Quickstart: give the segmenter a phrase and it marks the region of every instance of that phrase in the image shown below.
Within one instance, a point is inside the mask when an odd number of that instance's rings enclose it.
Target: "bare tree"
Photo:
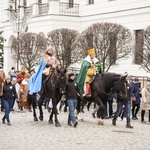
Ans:
[[[150,26],[148,26],[145,30],[141,30],[141,32],[138,32],[137,38],[136,40],[135,53],[136,61],[140,66],[141,64],[142,68],[148,72],[150,72]]]
[[[13,39],[12,43],[11,48],[12,49],[14,53],[13,57],[15,60],[19,59],[20,63],[26,67],[29,72],[34,66],[35,66],[39,64],[40,60],[42,55],[41,54],[45,51],[46,47],[46,38],[45,38],[40,35],[35,34],[37,33],[24,33],[20,35],[18,39]]]
[[[107,71],[109,70],[111,66],[115,64],[117,60],[127,57],[128,55],[131,51],[131,34],[129,30],[122,26],[118,24],[108,23],[96,23],[92,25],[89,28],[82,32],[79,41],[79,45],[83,51],[82,55],[86,55],[88,49],[93,48],[95,48],[97,57],[100,61],[102,65],[103,71]]]
[[[70,64],[75,62],[81,58],[81,54],[79,50],[77,48],[77,41],[79,34],[77,31],[63,28],[61,29],[57,29],[52,31],[48,33],[48,43],[53,49],[56,55],[56,56],[60,63],[60,67],[63,68],[67,68]]]

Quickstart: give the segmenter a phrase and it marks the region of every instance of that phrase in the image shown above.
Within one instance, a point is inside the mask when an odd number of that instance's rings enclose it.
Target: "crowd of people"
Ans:
[[[4,115],[2,119],[2,123],[6,123],[7,120],[7,125],[11,125],[10,119],[9,117],[9,113],[16,108],[19,108],[22,112],[24,108],[25,108],[31,111],[32,106],[27,104],[27,99],[28,95],[32,95],[36,98],[37,93],[41,92],[43,82],[44,82],[47,76],[51,75],[54,70],[59,67],[59,62],[55,56],[52,48],[48,47],[45,52],[42,59],[38,69],[35,73],[35,69],[32,69],[29,73],[23,65],[20,70],[15,70],[15,67],[12,67],[8,75],[5,74],[2,67],[0,67],[0,76],[3,76],[4,79],[2,83],[2,87],[0,88],[1,102],[1,111],[4,111]],[[150,82],[148,81],[145,87],[141,89],[139,80],[136,76],[130,83],[128,73],[125,73],[124,75],[126,79],[124,83],[125,88],[127,91],[127,97],[124,99],[120,99],[116,92],[112,88],[108,94],[108,117],[112,118],[112,125],[116,126],[117,117],[126,118],[127,122],[126,127],[129,128],[134,128],[131,124],[131,119],[138,120],[137,114],[141,109],[141,122],[146,123],[144,116],[147,109],[149,113],[148,118],[150,123]],[[102,70],[100,62],[96,57],[95,49],[90,49],[86,52],[89,54],[85,58],[81,66],[80,72],[77,77],[75,73],[72,72],[68,74],[68,78],[66,83],[66,103],[69,109],[68,120],[67,122],[69,126],[77,127],[78,122],[74,114],[74,112],[77,106],[77,97],[79,94],[83,101],[84,96],[90,97],[92,93],[91,94],[90,84],[93,80],[97,74],[101,74]],[[100,107],[95,103],[93,113],[92,111],[92,116],[96,119],[96,114]],[[114,101],[118,102],[116,110],[114,110],[113,105]],[[132,116],[130,120],[130,110]]]

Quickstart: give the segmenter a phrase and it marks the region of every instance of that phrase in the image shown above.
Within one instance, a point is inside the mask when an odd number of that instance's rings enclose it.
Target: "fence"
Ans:
[[[71,3],[66,3],[60,2],[59,5],[59,14],[62,15],[75,16],[79,16],[79,4]]]

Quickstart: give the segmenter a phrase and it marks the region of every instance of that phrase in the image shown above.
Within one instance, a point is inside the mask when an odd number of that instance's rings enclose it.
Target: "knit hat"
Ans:
[[[11,78],[8,74],[5,78],[5,81],[7,79],[11,79]]]
[[[53,50],[51,47],[47,47],[46,51],[50,50],[54,51]]]
[[[75,76],[75,74],[73,73],[69,73],[68,75],[69,79],[71,76]]]
[[[136,76],[134,79],[135,82],[138,82],[139,80]]]
[[[95,53],[95,49],[93,48],[94,49],[90,49],[86,52],[88,52],[88,55],[94,55]]]
[[[125,79],[128,75],[128,73],[126,72],[120,76],[121,81]]]

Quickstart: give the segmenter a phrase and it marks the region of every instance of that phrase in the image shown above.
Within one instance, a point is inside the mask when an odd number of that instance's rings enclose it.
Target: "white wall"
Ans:
[[[89,5],[87,5],[87,0],[74,0],[74,3],[80,3],[79,10],[80,17],[67,16],[50,14],[45,16],[39,17],[41,16],[35,17],[34,17],[29,21],[28,26],[29,27],[28,32],[33,32],[37,33],[42,32],[47,36],[47,33],[52,30],[62,28],[67,28],[76,30],[80,32],[81,32],[94,23],[99,22],[107,22],[118,23],[130,29],[133,34],[134,30],[143,29],[150,25],[150,0],[116,0],[112,1],[104,0],[95,0],[95,4]],[[10,39],[11,35],[15,35],[16,36],[17,35],[13,33],[12,28],[9,22],[0,24],[0,29],[4,29],[5,30],[4,35],[4,39],[5,37],[8,41]],[[2,20],[6,21],[7,20],[3,13],[3,9],[7,9],[8,5],[6,0],[2,1],[2,0],[0,2],[0,21]],[[132,65],[134,70],[138,70],[137,67],[133,66],[132,58],[131,56],[130,61],[127,61],[129,66]],[[28,0],[28,6],[32,5],[34,2],[35,4],[37,0]],[[5,48],[7,49],[7,47],[11,45],[10,44],[9,42],[5,42]],[[10,69],[9,64],[8,65],[5,60],[6,65],[5,66],[6,70]],[[8,51],[9,50],[6,50],[5,55],[5,57],[9,57],[7,53]],[[60,2],[68,2],[68,0],[60,0]],[[43,0],[43,2],[47,3],[48,1],[47,0]],[[133,68],[131,67],[126,67],[131,69]],[[118,68],[120,67],[115,67]],[[118,71],[120,70],[119,68]]]

